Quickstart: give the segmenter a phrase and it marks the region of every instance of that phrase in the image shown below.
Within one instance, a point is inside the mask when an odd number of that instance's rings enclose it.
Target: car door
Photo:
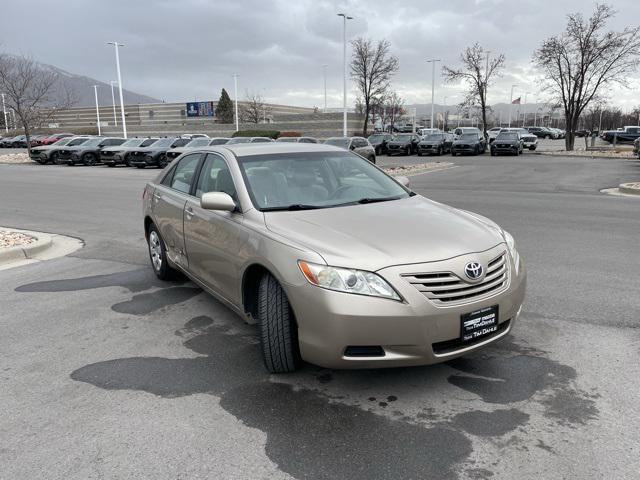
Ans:
[[[152,214],[166,247],[167,255],[170,261],[183,268],[188,269],[188,262],[185,254],[184,233],[184,207],[190,196],[191,186],[194,180],[201,154],[197,153],[183,157],[165,176],[160,184],[154,189],[152,203]]]
[[[221,154],[207,152],[195,187],[194,196],[189,198],[185,204],[184,231],[186,252],[188,259],[190,272],[209,288],[231,303],[237,306],[241,305],[240,292],[240,271],[244,257],[238,252],[242,252],[248,240],[248,231],[243,226],[243,215],[240,210],[232,212],[205,210],[200,205],[200,199],[204,193],[217,191],[227,193],[239,204],[233,177],[226,161]]]

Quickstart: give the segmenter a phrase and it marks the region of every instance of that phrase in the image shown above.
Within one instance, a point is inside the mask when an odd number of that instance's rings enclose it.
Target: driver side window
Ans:
[[[228,194],[237,202],[236,189],[229,169],[225,160],[217,154],[208,154],[202,168],[199,176],[195,194],[197,198],[201,198],[204,193],[213,192],[223,192]]]

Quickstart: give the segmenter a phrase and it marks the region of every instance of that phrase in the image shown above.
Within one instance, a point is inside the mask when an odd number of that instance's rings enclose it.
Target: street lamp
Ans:
[[[526,111],[527,99],[527,95],[532,92],[525,92],[525,98],[523,108],[523,119],[522,128],[526,127],[525,126],[526,118]]]
[[[113,111],[114,121],[114,125],[117,126],[117,119],[116,108],[114,92],[114,83],[118,83],[117,82],[113,80],[109,82],[111,87],[112,101]]]
[[[97,122],[98,132],[98,136],[101,136],[101,129],[100,120],[99,107],[97,90],[98,86],[97,85],[93,85],[95,95],[96,109]]]
[[[3,112],[4,116],[5,132],[8,133],[7,115],[5,103],[5,94],[3,93],[1,94],[2,98]]]
[[[346,137],[347,135],[347,65],[346,42],[346,25],[347,21],[354,18],[344,13],[339,13],[336,15],[343,17],[343,136]]]
[[[235,121],[236,131],[239,131],[239,127],[238,108],[238,104],[237,79],[239,75],[237,74],[233,74],[234,82],[234,86],[235,108],[234,106],[235,112]]]
[[[433,128],[434,116],[434,102],[435,80],[435,66],[436,62],[440,62],[442,60],[436,59],[430,59],[425,61],[432,64],[432,84],[431,107],[431,111],[430,128]]]
[[[123,92],[121,74],[119,56],[119,47],[125,45],[114,42],[106,42],[111,45],[114,45],[117,71],[117,80],[119,88],[119,97],[121,108],[121,113],[123,132],[123,136],[126,140],[127,136],[125,112],[123,97]]]
[[[322,65],[323,69],[324,87],[324,108],[323,113],[327,113],[327,69],[328,65],[326,64]]]
[[[510,129],[511,125],[512,108],[513,102],[513,93],[514,87],[518,86],[519,85],[515,84],[511,86],[510,102],[509,109],[509,117],[508,126]]]

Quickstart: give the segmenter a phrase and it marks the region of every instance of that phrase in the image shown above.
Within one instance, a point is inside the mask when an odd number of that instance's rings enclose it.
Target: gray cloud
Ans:
[[[593,4],[581,0],[543,2],[530,0],[420,1],[393,2],[380,0],[317,1],[311,0],[239,0],[234,2],[214,0],[138,0],[66,0],[54,8],[48,0],[23,0],[3,6],[3,49],[9,52],[30,54],[39,61],[52,64],[74,73],[90,76],[106,82],[115,78],[113,50],[105,43],[114,39],[126,44],[121,53],[124,86],[131,90],[170,101],[217,99],[221,88],[233,89],[232,73],[238,73],[241,94],[246,89],[260,93],[270,101],[310,106],[322,104],[322,64],[328,64],[329,106],[340,106],[342,78],[342,23],[335,13],[345,10],[355,17],[348,25],[349,37],[362,35],[390,40],[394,54],[400,58],[400,70],[394,81],[395,86],[409,103],[430,101],[430,71],[425,59],[433,57],[441,58],[445,64],[456,64],[461,49],[478,41],[489,50],[507,55],[507,70],[488,95],[491,102],[508,101],[510,85],[517,82],[516,97],[529,90],[531,100],[537,94],[537,83],[530,62],[531,54],[543,39],[563,30],[566,13],[581,10],[588,16]],[[610,28],[618,29],[640,21],[640,3],[635,0],[618,0],[613,3],[619,13]],[[640,74],[632,82],[632,90],[615,89],[610,95],[620,106],[627,107],[639,104]],[[447,94],[449,105],[462,99],[459,86],[443,86],[437,74],[437,103]]]

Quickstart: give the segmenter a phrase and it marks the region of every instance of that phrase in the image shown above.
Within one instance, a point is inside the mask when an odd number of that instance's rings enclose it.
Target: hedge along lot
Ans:
[[[235,132],[232,136],[233,138],[240,137],[266,137],[270,138],[275,139],[279,137],[281,132],[276,130],[242,130]]]

